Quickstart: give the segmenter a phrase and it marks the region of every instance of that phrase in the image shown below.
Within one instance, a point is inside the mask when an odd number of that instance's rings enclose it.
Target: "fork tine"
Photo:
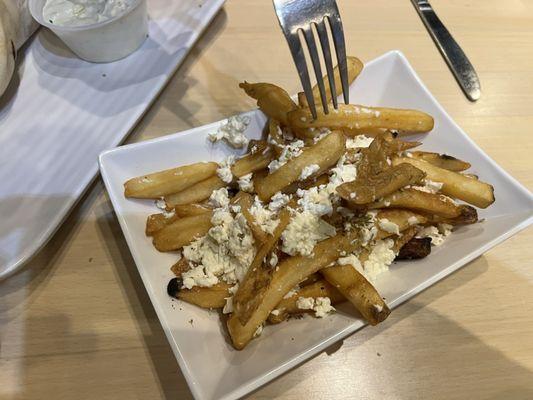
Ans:
[[[339,69],[343,92],[343,95],[345,104],[349,104],[349,92],[348,75],[346,57],[346,51],[345,42],[342,24],[336,3],[334,3],[335,11],[328,18],[333,38],[333,42],[335,47]]]
[[[303,30],[303,34],[308,47],[309,54],[312,62],[320,93],[321,100],[325,115],[329,113],[324,83],[322,77],[323,76],[320,63],[320,60],[315,40],[312,29],[312,23],[307,30]]]
[[[299,36],[295,33],[296,34],[292,34],[286,35],[286,38],[301,81],[308,103],[310,109],[314,119],[318,118],[317,117],[316,108],[314,100],[312,88],[308,72],[307,64]]]
[[[333,64],[331,56],[331,51],[328,36],[324,18],[324,20],[316,25],[317,31],[320,41],[325,63],[331,93],[331,97],[333,105],[336,110],[338,107],[336,89],[335,81],[334,77]]]

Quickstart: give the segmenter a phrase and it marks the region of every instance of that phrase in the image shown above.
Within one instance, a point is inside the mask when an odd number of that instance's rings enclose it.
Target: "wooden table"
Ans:
[[[96,182],[48,245],[23,272],[0,284],[0,399],[188,399],[192,398],[144,289],[101,182]],[[383,325],[365,329],[252,394],[252,399],[533,399],[533,230],[529,228],[397,309]],[[434,7],[466,51],[480,76],[484,92],[479,103],[471,104],[464,98],[408,0],[345,1],[340,2],[349,52],[367,61],[391,49],[401,49],[430,89],[451,115],[492,158],[531,190],[533,186],[532,128],[533,124],[533,5],[529,1],[434,1]],[[130,143],[208,123],[254,107],[236,86],[242,79],[270,81],[283,85],[292,94],[299,89],[296,74],[273,12],[270,0],[228,0],[225,10],[218,15],[187,60],[132,135]]]

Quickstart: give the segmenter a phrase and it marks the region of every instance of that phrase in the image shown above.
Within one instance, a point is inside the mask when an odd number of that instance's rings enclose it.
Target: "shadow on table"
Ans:
[[[149,297],[146,291],[119,225],[118,221],[109,201],[103,208],[102,212],[97,221],[102,240],[105,244],[110,259],[114,260],[114,270],[121,283],[120,287],[125,298],[129,303],[129,308],[135,316],[137,328],[141,333],[152,362],[152,367],[159,380],[160,386],[165,395],[165,399],[192,399],[192,395],[182,374],[153,307]]]

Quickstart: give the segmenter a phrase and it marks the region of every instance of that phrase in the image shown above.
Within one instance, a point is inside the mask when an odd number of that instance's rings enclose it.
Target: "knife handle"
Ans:
[[[475,101],[480,98],[481,90],[479,79],[475,70],[468,58],[434,11],[428,1],[416,1],[415,6],[421,18],[429,33],[463,91],[470,101]]]

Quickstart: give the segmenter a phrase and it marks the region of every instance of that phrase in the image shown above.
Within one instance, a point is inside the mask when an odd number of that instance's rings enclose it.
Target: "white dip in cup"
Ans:
[[[148,21],[146,0],[132,0],[128,8],[109,19],[99,22],[75,26],[54,24],[44,19],[43,10],[47,0],[29,0],[29,6],[32,16],[42,25],[50,29],[79,57],[90,62],[111,62],[125,57],[139,48],[148,35]]]

